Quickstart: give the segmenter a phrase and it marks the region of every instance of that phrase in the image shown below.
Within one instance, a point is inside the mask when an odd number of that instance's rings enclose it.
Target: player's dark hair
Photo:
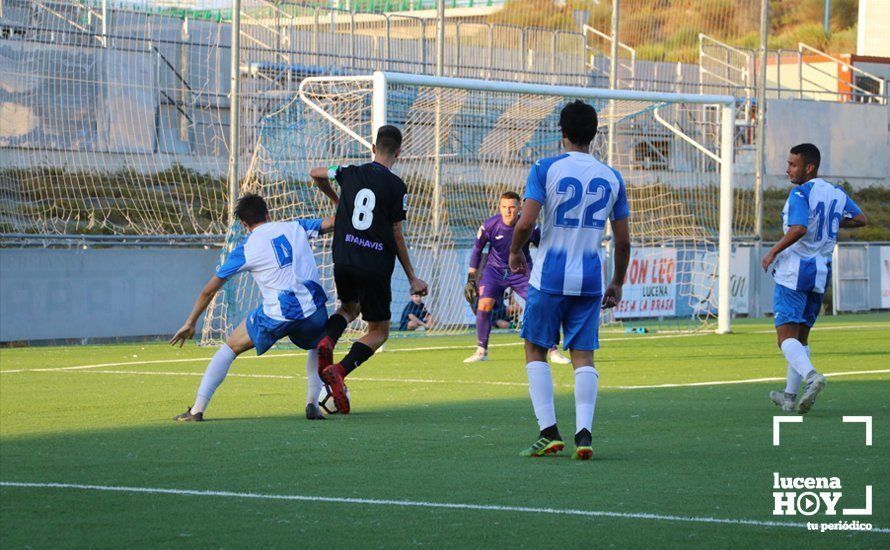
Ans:
[[[394,126],[390,125],[384,125],[378,129],[375,146],[380,154],[391,155],[401,148],[402,142],[402,134],[400,130]]]
[[[790,149],[791,154],[799,155],[803,159],[806,164],[814,164],[817,171],[818,170],[821,162],[821,155],[819,149],[814,144],[808,143],[804,143],[795,146]]]
[[[251,226],[268,220],[268,208],[264,199],[260,196],[253,193],[249,193],[239,198],[236,204],[234,212],[237,218],[246,224]]]
[[[501,200],[507,199],[508,200],[512,200],[521,201],[520,195],[515,192],[511,191],[505,191],[500,197]]]
[[[580,100],[575,100],[565,105],[560,114],[559,125],[566,138],[572,143],[577,146],[586,146],[590,144],[596,135],[598,127],[598,120],[597,113],[594,107]]]

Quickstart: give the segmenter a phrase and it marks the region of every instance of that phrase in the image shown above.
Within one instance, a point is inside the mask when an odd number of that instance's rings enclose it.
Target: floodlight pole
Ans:
[[[610,66],[609,85],[611,90],[618,89],[618,68],[619,36],[620,6],[620,0],[613,0],[612,5],[610,59]],[[610,120],[608,128],[607,157],[607,162],[611,167],[614,163],[615,143],[616,132],[614,117],[614,100],[609,105]]]
[[[441,157],[442,138],[441,133],[441,90],[436,88],[434,132],[435,136],[434,167],[433,210],[433,235],[440,235],[441,229],[441,178],[442,174]],[[437,0],[437,43],[435,76],[444,77],[445,20],[445,0]]]
[[[234,228],[236,222],[234,212],[239,190],[238,165],[240,118],[239,106],[240,82],[240,0],[233,0],[232,9],[231,38],[230,73],[230,98],[228,180],[229,203],[228,205],[229,225]]]
[[[618,59],[620,0],[612,0],[612,7],[610,57],[610,65],[609,84],[610,90],[616,90],[618,86]],[[616,123],[615,118],[615,101],[611,100],[609,104],[609,118],[607,144],[607,164],[614,168],[615,156]],[[611,221],[606,227],[606,277],[610,279],[613,273],[614,243]]]
[[[758,63],[760,67],[757,82],[756,98],[757,110],[756,141],[756,169],[754,191],[755,210],[754,215],[755,254],[758,261],[762,255],[762,238],[763,188],[765,172],[765,134],[767,102],[766,93],[768,37],[769,33],[769,0],[761,0],[760,37],[760,46]],[[759,297],[760,295],[761,277],[759,270],[751,282],[751,288],[754,298],[751,312],[753,317],[759,317],[762,309]]]

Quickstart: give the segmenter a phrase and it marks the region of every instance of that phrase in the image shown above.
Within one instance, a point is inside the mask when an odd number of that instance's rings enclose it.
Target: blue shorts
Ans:
[[[247,331],[256,349],[257,355],[261,355],[286,336],[296,345],[305,350],[314,349],[324,335],[324,330],[328,317],[325,308],[318,308],[309,318],[291,321],[279,321],[268,317],[260,306],[247,316],[246,325]]]
[[[598,333],[602,296],[589,297],[556,295],[543,292],[530,286],[523,318],[521,337],[526,340],[546,349],[550,349],[559,342],[560,327],[562,327],[564,338],[563,349],[570,349],[592,351],[599,348]]]
[[[797,324],[805,324],[811,328],[815,323],[821,308],[823,298],[823,294],[814,292],[793,290],[776,283],[774,293],[774,321],[776,326],[792,323]]]

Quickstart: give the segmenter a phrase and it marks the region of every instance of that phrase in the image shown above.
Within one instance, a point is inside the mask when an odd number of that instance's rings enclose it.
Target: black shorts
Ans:
[[[334,278],[338,297],[341,303],[359,302],[363,320],[371,322],[389,321],[391,317],[391,303],[392,299],[391,286],[391,274],[387,275],[354,267],[350,265],[334,265]]]

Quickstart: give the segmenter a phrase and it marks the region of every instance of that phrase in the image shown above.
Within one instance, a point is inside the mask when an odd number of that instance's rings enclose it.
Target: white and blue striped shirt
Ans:
[[[807,233],[799,240],[780,253],[773,266],[772,273],[776,283],[793,290],[824,293],[830,277],[831,258],[837,239],[838,231],[842,218],[852,218],[862,212],[855,202],[840,188],[819,177],[791,189],[783,210],[783,230],[786,234],[790,225],[807,227]]]
[[[630,216],[625,186],[619,172],[586,153],[571,152],[536,162],[529,173],[524,198],[542,203],[541,240],[529,283],[536,289],[551,294],[571,296],[601,296],[603,286],[600,253],[606,219],[621,220]]]
[[[269,317],[278,321],[298,320],[308,318],[319,308],[324,308],[327,298],[321,283],[315,259],[308,240],[318,235],[322,223],[321,219],[301,219],[289,222],[267,222],[256,227],[245,237],[244,241],[231,251],[223,264],[217,268],[216,276],[226,279],[239,272],[246,271],[250,272],[259,288],[263,299],[263,312]]]

